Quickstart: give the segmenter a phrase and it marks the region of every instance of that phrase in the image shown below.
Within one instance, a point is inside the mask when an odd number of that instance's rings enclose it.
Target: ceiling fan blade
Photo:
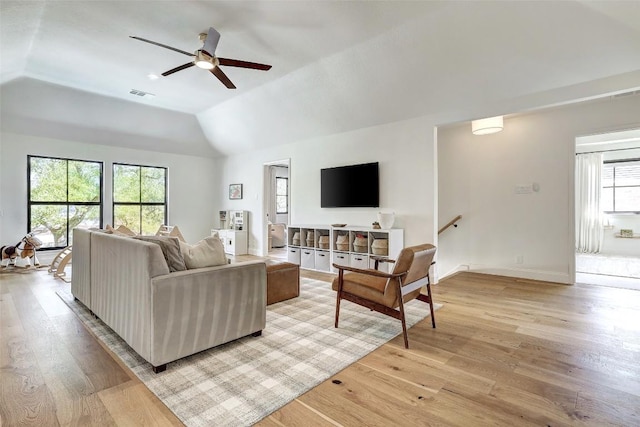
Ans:
[[[262,64],[250,62],[238,60],[218,57],[219,63],[220,65],[229,66],[261,70],[267,70],[271,69],[271,65]]]
[[[210,27],[207,34],[202,50],[206,52],[211,56],[215,56],[215,51],[220,38],[220,34],[212,27]]]
[[[213,74],[229,89],[236,89],[236,87],[230,80],[222,70],[217,66],[211,70],[209,71]]]
[[[129,37],[138,40],[155,45],[168,49],[184,54],[188,56],[194,56],[194,54],[186,51],[182,50],[166,45],[156,42],[142,38],[135,36],[131,36]]]
[[[165,77],[176,72],[189,68],[195,65],[194,62],[190,62],[179,66],[175,68],[162,73],[162,76],[166,76]]]

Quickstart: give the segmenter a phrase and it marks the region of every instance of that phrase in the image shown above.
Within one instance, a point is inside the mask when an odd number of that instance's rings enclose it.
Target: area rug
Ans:
[[[634,256],[614,255],[592,254],[584,254],[580,253],[576,255],[576,272],[581,273],[595,274],[613,276],[628,277],[640,279],[640,256]]]
[[[402,332],[399,321],[345,301],[341,302],[340,327],[334,329],[335,293],[327,282],[301,278],[301,297],[268,306],[266,327],[261,337],[247,337],[168,364],[166,372],[154,374],[150,364],[141,358],[105,324],[93,317],[85,307],[74,299],[68,289],[57,293],[98,338],[102,340],[186,426],[209,426],[214,425],[237,426],[252,425],[385,343]],[[414,300],[405,305],[408,328],[429,315],[428,305]]]

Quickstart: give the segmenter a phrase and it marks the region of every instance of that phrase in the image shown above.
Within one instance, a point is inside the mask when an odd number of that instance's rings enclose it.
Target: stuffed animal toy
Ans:
[[[0,248],[1,256],[0,267],[5,268],[11,265],[15,264],[15,260],[18,255],[17,245],[13,246],[7,245],[9,246],[3,246]]]

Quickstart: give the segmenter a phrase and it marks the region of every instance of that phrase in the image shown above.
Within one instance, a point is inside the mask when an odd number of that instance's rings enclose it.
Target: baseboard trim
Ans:
[[[463,272],[471,270],[470,269],[469,265],[459,265],[457,266],[446,273],[438,276],[438,280],[436,281],[440,281],[443,280],[460,272]]]
[[[541,270],[523,269],[519,269],[472,264],[469,267],[469,271],[473,272],[496,275],[526,279],[549,282],[567,284],[574,284],[571,280],[570,274],[566,273],[553,272]]]

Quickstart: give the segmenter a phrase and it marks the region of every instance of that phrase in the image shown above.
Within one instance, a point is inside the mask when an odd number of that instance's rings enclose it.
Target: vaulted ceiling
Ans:
[[[422,116],[431,116],[434,122],[442,124],[640,89],[640,1],[562,2],[340,1],[9,1],[0,1],[0,109],[2,130],[83,142],[206,156],[222,156]],[[149,74],[158,75],[190,60],[183,54],[132,39],[134,35],[191,52],[202,47],[197,35],[212,26],[221,33],[216,55],[273,65],[268,72],[229,67],[221,67],[238,89],[227,90],[210,72],[194,67],[151,81]],[[155,94],[150,98],[129,94],[134,89]]]

